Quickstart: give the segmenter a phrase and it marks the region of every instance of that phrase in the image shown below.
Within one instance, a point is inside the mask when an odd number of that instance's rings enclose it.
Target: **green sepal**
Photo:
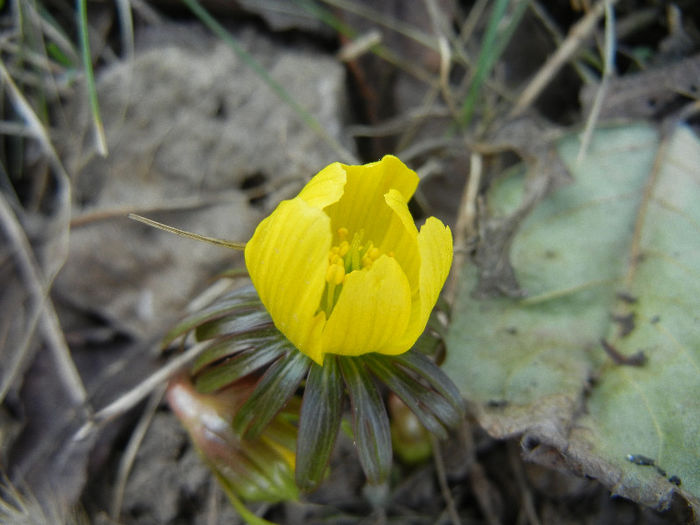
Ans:
[[[395,363],[404,367],[424,380],[456,409],[461,415],[464,411],[464,402],[457,388],[449,377],[429,358],[417,352],[411,351],[397,356],[393,356],[392,359]]]
[[[296,448],[296,470],[295,475],[297,486],[304,491],[309,491],[316,487],[323,477],[339,430],[342,413],[344,387],[335,355],[325,355],[323,367],[312,363],[305,387],[301,410]]]
[[[400,366],[395,366],[395,360],[392,356],[366,355],[363,360],[372,373],[403,401],[418,418],[426,429],[441,439],[445,439],[449,428],[455,426],[460,420],[462,413],[440,394],[422,384],[417,376],[409,374]]]
[[[236,432],[248,439],[255,439],[282,408],[292,396],[308,371],[312,361],[287,342],[291,349],[288,354],[271,365],[262,377],[251,395],[235,416],[233,425]]]
[[[353,431],[361,465],[370,484],[377,484],[383,482],[389,474],[392,462],[392,451],[390,427],[385,405],[370,374],[362,364],[362,358],[341,356],[338,359],[351,404],[353,419]]]
[[[178,338],[185,335],[205,322],[211,321],[239,311],[244,311],[250,309],[263,308],[253,286],[249,286],[230,292],[210,306],[202,309],[186,317],[179,322],[170,330],[166,334],[163,340],[162,345],[166,347]]]
[[[250,307],[251,311],[239,310],[235,312],[238,315],[232,315],[233,312],[229,312],[222,317],[206,321],[195,328],[195,336],[198,341],[202,341],[215,338],[248,333],[274,326],[268,314],[259,303],[255,308]]]
[[[283,343],[265,345],[263,342],[259,347],[250,348],[240,352],[236,356],[217,365],[206,369],[197,375],[195,382],[197,390],[204,393],[212,392],[228,385],[278,359],[287,349]]]
[[[276,329],[272,328],[267,330],[260,330],[249,334],[232,336],[223,338],[213,344],[204,351],[195,359],[191,370],[193,374],[197,374],[208,366],[215,365],[219,365],[222,360],[235,357],[246,351],[262,348],[274,345],[280,339]]]

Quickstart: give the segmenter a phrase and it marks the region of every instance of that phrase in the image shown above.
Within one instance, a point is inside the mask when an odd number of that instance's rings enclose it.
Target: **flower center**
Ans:
[[[347,275],[355,271],[367,269],[383,254],[371,241],[364,243],[364,230],[360,230],[352,235],[352,240],[348,243],[349,233],[348,228],[342,227],[337,230],[337,235],[339,243],[330,249],[328,259],[328,268],[326,274],[326,288],[321,304],[321,308],[328,318],[338,299]],[[389,256],[394,256],[390,251]]]

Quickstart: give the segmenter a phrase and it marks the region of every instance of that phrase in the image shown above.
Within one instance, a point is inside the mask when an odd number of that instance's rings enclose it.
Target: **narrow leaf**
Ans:
[[[294,349],[288,355],[271,365],[263,376],[250,397],[236,415],[234,419],[234,430],[248,439],[255,439],[265,427],[283,407],[294,393],[303,378],[307,374],[311,361],[303,354]]]
[[[240,335],[222,338],[213,344],[196,359],[192,366],[192,373],[196,374],[201,371],[206,367],[212,365],[225,358],[232,357],[241,352],[269,346],[280,338],[272,331],[261,330],[250,334]]]
[[[228,385],[263,367],[269,363],[279,358],[286,348],[281,345],[270,345],[257,348],[253,348],[242,352],[234,358],[221,364],[205,370],[199,374],[195,381],[197,390],[203,393],[207,393],[215,391]]]
[[[417,378],[407,373],[400,368],[391,366],[391,357],[381,356],[366,356],[365,361],[368,367],[377,377],[381,381],[405,403],[418,418],[428,431],[443,439],[447,437],[446,429],[456,425],[461,417],[461,412],[451,405],[445,398],[421,384]]]
[[[327,355],[322,366],[313,363],[306,383],[299,424],[296,461],[296,482],[300,489],[307,491],[312,489],[322,480],[339,428],[342,414],[343,384],[335,356]]]
[[[387,476],[390,470],[392,458],[392,448],[389,422],[384,403],[371,377],[358,358],[348,357],[338,357],[340,366],[350,399],[353,416],[353,430],[361,464],[369,482],[374,484],[382,482]]]
[[[258,309],[243,313],[231,314],[221,318],[206,322],[198,326],[195,333],[197,340],[200,341],[216,338],[215,337],[246,333],[272,326],[272,322],[267,312],[263,309]]]
[[[420,377],[428,382],[428,384],[438,392],[453,406],[462,413],[464,405],[462,397],[458,389],[449,377],[431,360],[427,357],[415,351],[410,351],[393,358],[396,363],[415,373]]]
[[[262,307],[254,288],[251,286],[236,291],[219,299],[216,303],[184,318],[171,329],[165,336],[163,340],[163,346],[167,346],[176,339],[188,333],[195,328],[205,322],[219,318],[239,310],[253,309]]]

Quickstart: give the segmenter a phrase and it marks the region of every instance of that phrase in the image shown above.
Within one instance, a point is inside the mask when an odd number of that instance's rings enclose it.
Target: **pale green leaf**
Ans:
[[[597,478],[615,493],[663,509],[677,491],[698,511],[700,504],[700,141],[687,126],[679,126],[663,141],[655,129],[646,124],[597,130],[585,160],[576,166],[580,136],[572,135],[559,142],[558,152],[573,174],[574,183],[558,189],[538,204],[517,229],[509,256],[524,297],[476,297],[477,268],[466,265],[447,338],[448,354],[444,368],[472,406],[481,424],[495,437],[522,436],[526,455],[531,459]],[[489,212],[495,217],[516,211],[524,194],[525,177],[515,172],[491,188],[488,197]],[[642,351],[648,360],[643,366],[619,365],[603,350],[604,343],[628,357]],[[654,465],[641,465],[629,460],[628,455],[653,459]],[[682,482],[679,487],[668,480],[674,476]]]

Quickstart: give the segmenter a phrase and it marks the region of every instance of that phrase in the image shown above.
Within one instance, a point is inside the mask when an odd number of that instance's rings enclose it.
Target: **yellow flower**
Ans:
[[[449,271],[452,259],[452,238],[450,230],[434,217],[429,217],[418,232],[407,205],[418,184],[418,176],[394,156],[385,156],[381,161],[359,166],[334,163],[321,170],[302,190],[296,198],[281,202],[271,215],[261,222],[245,249],[246,266],[262,302],[269,312],[277,328],[302,352],[321,365],[326,353],[353,356],[374,352],[390,355],[398,355],[410,349],[423,331]]]

